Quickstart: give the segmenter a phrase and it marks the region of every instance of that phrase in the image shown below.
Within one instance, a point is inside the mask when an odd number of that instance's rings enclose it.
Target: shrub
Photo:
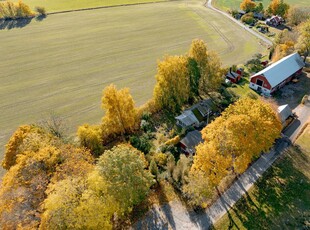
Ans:
[[[35,10],[38,14],[38,15],[42,16],[46,16],[47,14],[45,7],[39,7],[39,6],[35,8]]]
[[[102,143],[102,131],[100,126],[95,126],[97,125],[91,126],[87,124],[85,124],[81,126],[78,129],[77,135],[79,139],[81,145],[89,149],[94,156],[99,156],[101,153],[103,148]]]
[[[149,140],[149,136],[145,134],[139,137],[137,136],[131,136],[130,139],[130,144],[134,147],[146,154],[149,153],[150,150],[152,146]]]
[[[251,24],[255,22],[255,20],[252,13],[248,13],[250,14],[246,14],[241,17],[241,21],[244,23],[249,24]]]
[[[168,155],[163,153],[157,153],[154,155],[154,159],[158,166],[161,166],[159,167],[164,168],[167,164]]]

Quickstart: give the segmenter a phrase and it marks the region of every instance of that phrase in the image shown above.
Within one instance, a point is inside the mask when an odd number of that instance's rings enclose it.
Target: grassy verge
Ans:
[[[310,174],[309,170],[310,164],[310,153],[298,151],[295,147],[291,147],[288,152],[277,161],[250,190],[243,198],[241,198],[231,210],[215,224],[214,229],[220,230],[221,229],[308,229],[310,225]]]

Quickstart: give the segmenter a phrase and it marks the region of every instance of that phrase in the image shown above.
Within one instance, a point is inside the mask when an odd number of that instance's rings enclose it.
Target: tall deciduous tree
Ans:
[[[158,63],[158,71],[156,77],[157,81],[154,90],[154,97],[156,104],[160,107],[168,110],[174,113],[180,111],[181,107],[184,103],[188,101],[190,92],[189,77],[187,66],[187,58],[183,56],[166,56],[163,61]]]
[[[251,0],[243,0],[240,5],[240,8],[245,11],[248,12],[253,12],[256,8],[256,3]]]
[[[212,123],[202,130],[202,136],[205,141],[197,147],[196,155],[194,161],[191,171],[202,171],[209,177],[209,185],[213,186],[217,186],[224,177],[233,170],[235,173],[241,173],[245,171],[251,161],[261,153],[269,150],[277,137],[279,137],[282,128],[281,123],[277,115],[268,104],[258,100],[248,98],[238,100],[234,105],[229,106],[222,114],[222,116],[215,119]]]
[[[199,77],[199,94],[207,93],[218,90],[222,82],[223,70],[221,67],[221,62],[219,58],[215,52],[208,51],[206,44],[201,40],[196,39],[192,41],[192,43],[189,52],[189,58],[195,60],[198,66],[199,73],[192,76],[199,76],[193,78],[190,83],[197,81],[197,78]],[[190,73],[195,72],[191,70]],[[191,66],[194,70],[193,65]]]
[[[44,210],[40,227],[40,229],[112,229],[112,225],[111,220],[113,215],[117,210],[118,205],[115,201],[112,196],[107,195],[107,189],[104,182],[100,180],[100,176],[96,175],[96,177],[88,179],[80,178],[68,178],[51,185],[49,188],[50,191],[43,204]],[[93,186],[100,183],[100,188],[97,186]],[[90,174],[90,178],[94,175]]]
[[[268,7],[267,11],[270,13],[274,15],[278,15],[282,17],[286,17],[290,6],[282,0],[272,0],[269,6]]]
[[[299,30],[300,36],[299,36],[297,45],[296,45],[299,50],[304,53],[304,61],[306,61],[306,59],[308,56],[310,52],[310,19],[308,19],[308,20],[304,22],[299,26]]]
[[[105,88],[103,92],[102,103],[102,107],[105,111],[105,115],[102,120],[103,122],[103,135],[107,134],[110,135],[110,134],[115,135],[119,134],[123,135],[127,133],[131,133],[135,128],[137,124],[137,111],[135,107],[133,99],[129,92],[129,88],[126,88],[119,90],[116,89],[115,85],[111,84],[111,85]]]
[[[142,153],[129,145],[119,145],[109,150],[105,151],[103,155],[99,158],[96,169],[105,182],[106,184],[108,193],[115,198],[115,199],[120,205],[120,210],[122,210],[119,214],[130,212],[133,206],[139,204],[146,196],[153,181],[153,177],[148,170],[145,169],[146,162]]]

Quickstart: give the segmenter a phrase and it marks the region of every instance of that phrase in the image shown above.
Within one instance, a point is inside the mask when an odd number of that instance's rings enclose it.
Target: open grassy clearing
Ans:
[[[214,229],[220,230],[221,229],[308,229],[310,225],[310,174],[309,170],[310,164],[310,153],[302,152],[298,151],[295,147],[291,147],[289,151],[277,161],[249,191],[243,198],[242,197],[230,211],[215,224]]]
[[[109,6],[115,6],[125,4],[134,4],[141,3],[156,2],[167,1],[165,0],[24,0],[24,2],[34,9],[37,6],[41,6],[45,7],[48,13],[55,12],[81,9],[98,7]]]
[[[241,4],[242,0],[213,0],[213,5],[218,8],[222,10],[226,11],[230,9],[240,9],[240,2]],[[292,6],[301,7],[310,7],[309,2],[309,0],[284,0],[284,2],[285,2]],[[264,6],[264,8],[267,8],[270,3],[270,0],[262,0],[258,2],[262,2]]]
[[[0,142],[2,154],[4,144],[15,129],[22,124],[34,122],[48,115],[52,112],[65,117],[71,130],[75,131],[76,126],[85,122],[91,122],[98,123],[103,114],[100,104],[102,89],[110,83],[114,83],[119,87],[129,87],[138,105],[140,105],[151,98],[153,89],[155,83],[156,61],[166,54],[182,54],[187,51],[192,40],[196,38],[204,39],[210,48],[220,53],[223,63],[227,65],[241,63],[245,61],[254,54],[263,50],[257,39],[227,19],[216,13],[201,6],[200,2],[190,5],[185,2],[169,2],[163,3],[111,8],[62,14],[51,15],[42,21],[33,21],[28,25],[22,28],[7,30],[0,30],[0,38],[3,45],[1,52],[3,58],[0,63],[0,108],[1,112],[0,123]]]

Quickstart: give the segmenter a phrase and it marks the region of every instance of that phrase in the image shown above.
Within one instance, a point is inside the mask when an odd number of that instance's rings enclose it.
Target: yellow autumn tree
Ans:
[[[137,110],[135,107],[134,101],[130,93],[128,88],[124,88],[120,90],[116,89],[115,85],[111,84],[110,86],[106,87],[103,91],[102,103],[102,107],[105,111],[105,115],[102,120],[103,135],[111,136],[121,134],[119,135],[123,135],[127,133],[131,133],[136,127],[137,123]]]
[[[243,0],[240,5],[240,8],[246,12],[252,12],[254,11],[256,7],[256,3],[251,0]]]
[[[277,115],[269,105],[261,101],[248,98],[244,98],[231,105],[223,112],[221,116],[217,118],[210,124],[202,130],[202,135],[204,142],[197,147],[193,165],[191,169],[191,173],[202,171],[206,174],[209,180],[208,186],[217,186],[223,178],[231,172],[240,173],[244,172],[255,156],[258,157],[261,153],[269,150],[272,146],[276,138],[279,138],[282,128],[281,123]]]
[[[139,204],[146,197],[153,182],[153,177],[148,170],[145,169],[146,163],[144,156],[141,152],[129,145],[119,145],[109,150],[105,151],[103,155],[102,154],[98,160],[96,169],[98,173],[107,187],[108,194],[112,196],[120,206],[117,213],[120,215],[131,212],[133,206]],[[99,182],[96,186],[100,186]]]
[[[218,56],[215,52],[208,51],[207,46],[203,40],[196,39],[192,41],[192,43],[189,52],[189,58],[196,61],[199,71],[198,77],[191,81],[191,88],[193,84],[198,78],[199,83],[197,84],[199,89],[199,94],[207,93],[218,90],[222,82],[223,70],[221,67],[221,62]],[[193,89],[194,91],[197,89]]]
[[[100,176],[93,177],[93,173],[90,173],[89,179],[76,177],[77,178],[68,178],[51,185],[49,188],[50,193],[48,195],[43,204],[44,211],[42,217],[40,229],[112,229],[112,225],[111,220],[114,213],[116,212],[118,205],[113,198],[107,194],[107,189],[104,182],[98,181],[98,178],[100,181]],[[100,191],[96,186],[94,190],[93,183],[95,184],[100,183]]]
[[[23,125],[18,128],[13,134],[9,140],[5,147],[5,152],[4,159],[2,163],[3,168],[9,170],[16,162],[18,155],[26,151],[36,151],[47,144],[57,140],[53,136],[48,134],[41,128],[34,125]]]
[[[306,59],[310,53],[310,19],[308,19],[308,20],[304,22],[298,27],[298,32],[299,30],[300,35],[298,39],[298,43],[296,44],[296,48],[301,52],[304,54],[304,61],[306,61]]]
[[[79,139],[80,144],[90,150],[94,156],[99,156],[102,151],[103,146],[102,143],[103,142],[102,137],[102,130],[101,126],[97,125],[93,125],[93,126],[86,124],[83,125],[78,127],[77,135]]]
[[[290,6],[282,0],[272,0],[270,3],[270,4],[267,9],[267,13],[268,12],[274,15],[278,15],[282,17],[286,17]]]
[[[190,90],[189,83],[189,79],[187,65],[187,58],[183,56],[166,56],[163,61],[159,62],[158,65],[156,79],[156,84],[154,90],[154,96],[155,102],[158,107],[166,109],[174,113],[179,112],[183,104],[188,101]]]

